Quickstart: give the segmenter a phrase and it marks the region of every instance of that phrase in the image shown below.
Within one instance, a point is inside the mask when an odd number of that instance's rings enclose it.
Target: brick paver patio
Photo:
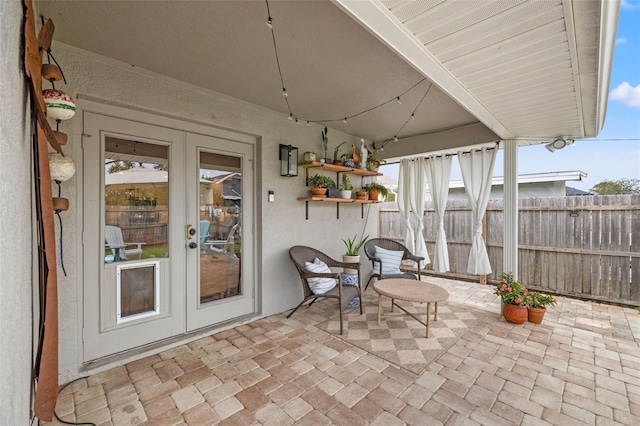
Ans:
[[[560,297],[558,307],[549,309],[542,325],[512,325],[491,315],[475,325],[422,373],[417,376],[317,328],[335,310],[335,301],[324,301],[301,309],[289,320],[279,314],[206,337],[73,382],[62,391],[57,404],[57,413],[62,420],[92,422],[98,425],[208,425],[212,424],[233,425],[413,425],[463,424],[468,425],[573,425],[640,424],[640,311]],[[499,311],[498,299],[492,292],[492,287],[437,278],[428,279],[449,290],[451,302],[495,312]]]

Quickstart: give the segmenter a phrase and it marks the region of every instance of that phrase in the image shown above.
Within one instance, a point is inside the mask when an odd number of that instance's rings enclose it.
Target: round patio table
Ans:
[[[435,302],[434,321],[437,321],[437,306],[438,302],[448,299],[449,293],[441,287],[427,282],[407,279],[383,279],[375,282],[373,287],[378,294],[378,324],[379,326],[381,317],[404,315],[403,313],[393,313],[394,306],[398,307],[406,314],[412,317],[422,324],[426,326],[426,337],[429,338],[429,330],[430,304]],[[399,300],[412,302],[427,303],[426,321],[424,321],[413,313],[408,311],[394,301]],[[382,295],[391,298],[391,314],[382,315]]]

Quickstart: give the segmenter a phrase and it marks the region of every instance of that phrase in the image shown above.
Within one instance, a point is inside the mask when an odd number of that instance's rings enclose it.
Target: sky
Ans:
[[[587,180],[583,182],[567,182],[567,186],[587,191],[602,180],[640,179],[640,29],[640,0],[623,0],[621,4],[610,84],[605,123],[597,138],[576,140],[575,147],[569,147],[550,153],[542,144],[519,148],[518,174],[570,171],[581,171],[587,173]],[[395,164],[382,167],[379,172],[397,180],[399,166]],[[497,155],[493,176],[503,176],[503,151],[500,150]],[[463,179],[455,156],[452,166],[451,180],[459,180]]]

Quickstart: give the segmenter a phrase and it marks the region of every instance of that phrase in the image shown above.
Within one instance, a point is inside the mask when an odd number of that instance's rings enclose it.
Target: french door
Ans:
[[[87,361],[135,348],[255,312],[252,229],[253,225],[253,145],[88,112],[84,112],[83,175],[83,356]]]

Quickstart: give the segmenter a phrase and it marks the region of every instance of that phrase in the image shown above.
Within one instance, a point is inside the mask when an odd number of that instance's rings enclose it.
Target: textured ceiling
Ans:
[[[391,0],[375,1],[334,0],[294,1],[269,1],[281,67],[292,113],[302,121],[328,120],[327,126],[375,141],[398,137],[393,156],[454,148],[510,137],[549,139],[562,134],[577,138],[596,134],[598,70],[599,1],[528,0],[464,1],[438,0],[410,1]],[[289,115],[280,80],[264,1],[42,1],[37,2],[40,14],[55,21],[54,40]],[[374,7],[382,11],[384,27],[395,27],[404,37],[390,44],[374,27],[375,22],[346,10],[350,7]],[[343,119],[390,100],[415,85],[401,100],[341,123]],[[396,46],[418,44],[423,58],[409,58]],[[437,65],[438,73],[433,74],[419,65],[424,58]],[[415,118],[398,132],[419,103]]]

